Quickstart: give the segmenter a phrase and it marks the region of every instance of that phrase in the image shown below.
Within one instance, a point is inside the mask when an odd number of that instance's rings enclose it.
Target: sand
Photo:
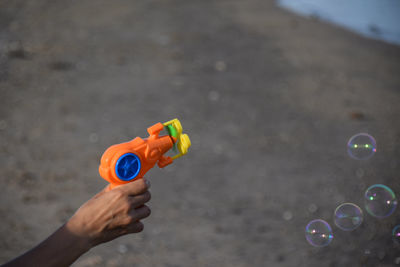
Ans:
[[[78,260],[73,266],[332,266],[391,266],[400,262],[398,247],[393,244],[390,234],[392,227],[399,223],[399,209],[390,218],[379,220],[366,214],[363,204],[364,190],[372,184],[381,183],[390,187],[400,196],[399,172],[400,124],[400,47],[358,36],[343,29],[323,23],[314,18],[302,18],[276,7],[273,1],[18,1],[0,2],[0,181],[3,189],[0,195],[0,262],[4,262],[32,247],[65,222],[81,204],[107,185],[97,172],[100,158],[107,146],[139,136],[146,137],[146,127],[178,117],[193,143],[188,155],[162,170],[155,168],[146,175],[152,182],[151,218],[146,219],[144,233],[124,237],[95,248]],[[360,228],[347,234],[334,226],[332,216],[336,207],[343,202],[352,202],[364,209],[364,221]],[[368,161],[356,161],[347,155],[346,144],[350,136],[366,131],[377,139],[378,152]],[[311,247],[304,238],[304,229],[308,222],[318,218],[326,220],[332,225],[335,237],[328,247],[320,249]]]

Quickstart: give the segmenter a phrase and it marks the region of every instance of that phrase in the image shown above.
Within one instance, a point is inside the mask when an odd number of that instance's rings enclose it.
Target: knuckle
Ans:
[[[136,231],[139,232],[143,231],[144,227],[144,224],[141,222],[137,222],[135,225]]]
[[[147,190],[148,190],[148,186],[145,180],[144,179],[140,179],[142,180],[142,184],[141,187],[143,192]]]
[[[136,223],[137,221],[134,217],[130,216],[129,216],[126,221],[127,225],[131,225]]]
[[[141,188],[145,188],[146,186],[146,184],[145,179],[139,179],[136,181],[136,185]]]
[[[147,202],[151,200],[151,193],[148,191],[147,190],[145,194],[144,192],[144,198],[145,202]]]
[[[150,216],[151,212],[151,209],[149,207],[145,206],[144,208],[143,215],[146,217]]]
[[[129,216],[127,217],[121,222],[121,226],[125,227],[129,227],[129,225],[133,224],[135,222],[134,218],[133,218]]]

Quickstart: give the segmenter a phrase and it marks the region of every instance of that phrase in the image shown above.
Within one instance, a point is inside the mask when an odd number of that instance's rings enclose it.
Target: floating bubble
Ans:
[[[385,258],[386,254],[387,253],[383,250],[379,250],[381,251],[378,251],[377,255],[380,260],[383,260]]]
[[[215,102],[219,100],[220,96],[220,94],[216,91],[210,91],[208,95],[208,97],[210,101]]]
[[[318,209],[317,205],[313,203],[309,205],[308,209],[310,213],[315,213]]]
[[[334,219],[336,226],[345,231],[351,231],[355,229],[359,226],[360,226],[363,220],[363,214],[361,209],[356,205],[352,203],[343,203],[337,207],[334,213]]]
[[[360,169],[357,169],[356,174],[358,178],[362,178],[364,176],[365,172],[362,168],[358,168]]]
[[[92,143],[94,143],[98,142],[99,138],[97,134],[95,133],[91,133],[89,137],[89,141]]]
[[[215,69],[218,71],[225,71],[226,69],[226,63],[223,61],[217,61],[215,64]]]
[[[365,206],[368,213],[372,216],[379,218],[384,218],[389,216],[393,213],[397,206],[397,200],[395,195],[393,191],[388,187],[384,185],[380,184],[376,184],[369,187],[366,191],[364,196]]]
[[[398,225],[394,227],[392,231],[392,238],[395,243],[400,244],[400,225]]]
[[[283,214],[283,216],[284,220],[288,221],[292,219],[293,217],[293,216],[292,212],[288,211],[285,211]]]
[[[329,224],[325,221],[320,219],[316,219],[316,220],[311,221],[306,227],[305,233],[306,239],[310,245],[317,247],[322,247],[326,246],[330,244],[333,238],[332,229]]]
[[[124,254],[128,252],[128,247],[126,245],[122,244],[121,243],[118,247],[118,251],[120,254]]]
[[[370,135],[365,133],[360,133],[351,137],[348,142],[347,146],[348,154],[353,158],[359,160],[365,160],[370,158],[375,154],[376,150],[376,142],[374,138]]]

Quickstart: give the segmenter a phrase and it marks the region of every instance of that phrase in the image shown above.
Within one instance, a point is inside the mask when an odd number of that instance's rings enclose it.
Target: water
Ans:
[[[341,26],[366,37],[382,40],[394,44],[400,45],[400,1],[398,0],[312,0],[278,0],[278,5],[291,11],[304,16],[313,16],[325,21]]]

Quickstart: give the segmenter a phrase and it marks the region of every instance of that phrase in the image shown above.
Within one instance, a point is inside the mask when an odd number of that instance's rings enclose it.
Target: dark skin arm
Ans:
[[[144,226],[140,220],[144,219],[150,215],[150,209],[144,204],[150,200],[151,196],[148,190],[149,184],[144,178],[139,180],[117,187],[110,191],[103,190],[81,206],[69,220],[69,221],[38,245],[24,254],[1,266],[1,267],[38,266],[48,267],[69,266],[77,259],[92,248],[98,245],[112,240],[120,236],[132,233],[137,233],[142,231]]]

